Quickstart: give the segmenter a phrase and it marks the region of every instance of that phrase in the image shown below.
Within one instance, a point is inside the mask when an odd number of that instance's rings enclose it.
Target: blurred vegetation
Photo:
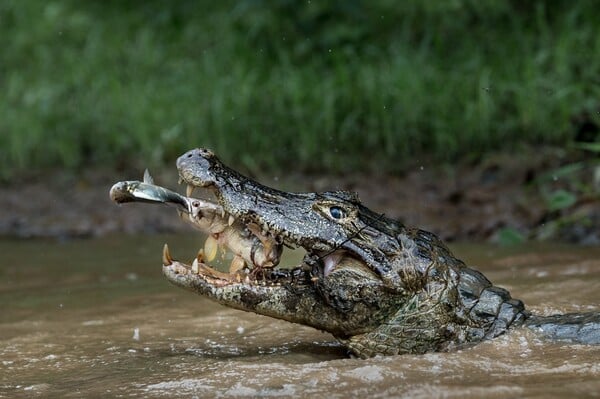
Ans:
[[[394,172],[414,162],[444,162],[476,157],[495,149],[518,150],[523,143],[565,145],[578,140],[595,142],[600,124],[600,6],[597,1],[407,0],[262,1],[258,0],[229,1],[3,0],[0,9],[0,177],[10,178],[25,170],[61,167],[72,170],[91,166],[140,167],[171,164],[180,153],[197,145],[213,148],[226,160],[249,170],[351,171],[370,167]],[[570,199],[563,195],[553,201],[562,207]]]

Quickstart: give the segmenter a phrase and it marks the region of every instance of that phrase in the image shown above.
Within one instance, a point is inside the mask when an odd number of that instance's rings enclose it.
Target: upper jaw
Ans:
[[[188,185],[188,196],[191,196],[196,188],[208,189],[216,198],[217,203],[230,218],[234,218],[245,229],[250,231],[267,247],[280,248],[284,245],[292,248],[301,247],[307,251],[307,259],[318,259],[326,272],[332,271],[337,261],[341,259],[340,249],[344,248],[343,257],[353,256],[357,259],[362,259],[362,252],[357,250],[341,226],[323,220],[313,208],[315,203],[323,197],[319,193],[289,193],[270,188],[245,177],[222,163],[210,150],[198,148],[187,152],[178,158],[177,165],[181,182]],[[288,203],[294,207],[295,212],[290,212],[285,208]],[[339,200],[358,201],[355,197],[350,198],[340,197]]]
[[[282,231],[273,231],[260,221],[260,215],[253,215],[256,219],[237,214],[229,214],[225,195],[216,195],[217,202],[196,199],[192,196],[198,191],[196,186],[188,185],[187,193],[190,203],[191,212],[180,212],[181,217],[209,235],[204,247],[189,266],[177,261],[172,268],[176,275],[183,273],[184,268],[200,275],[212,284],[219,286],[239,283],[268,285],[291,284],[309,284],[327,276],[341,265],[360,263],[348,252],[335,247],[323,246],[310,246],[296,240]],[[307,252],[301,264],[291,269],[277,268],[284,246],[292,248],[302,247]],[[228,273],[218,272],[207,264],[215,258],[216,248],[221,245],[226,247],[235,255]],[[163,256],[164,267],[170,267],[173,262],[170,256]],[[210,191],[216,194],[218,190],[216,186],[209,186]]]
[[[177,167],[181,183],[187,184],[187,196],[191,197],[197,188],[209,191],[216,199],[217,204],[222,207],[223,212],[240,221],[257,236],[274,242],[279,245],[284,244],[293,248],[301,246],[310,252],[312,243],[308,243],[306,239],[301,233],[288,228],[290,223],[291,217],[278,201],[283,201],[283,205],[289,200],[305,200],[306,195],[284,192],[269,188],[247,178],[223,164],[210,150],[199,148],[188,151],[177,159]],[[266,212],[272,215],[263,215],[265,209],[257,209],[261,204],[269,208]],[[333,247],[325,247],[321,245],[321,250],[334,249]],[[275,217],[284,219],[274,222]]]

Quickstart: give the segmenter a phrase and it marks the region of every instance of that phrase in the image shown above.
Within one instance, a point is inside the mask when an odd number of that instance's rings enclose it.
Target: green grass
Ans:
[[[213,147],[226,161],[253,171],[283,172],[290,169],[303,170],[351,171],[368,168],[396,171],[416,162],[444,162],[473,157],[498,149],[515,149],[530,143],[565,145],[575,139],[573,119],[585,115],[598,125],[600,105],[600,7],[595,0],[523,2],[498,0],[411,1],[397,2],[391,0],[310,2],[245,0],[237,2],[182,1],[69,1],[3,0],[0,7],[0,177],[13,178],[25,170],[50,168],[141,167],[171,164],[180,153],[195,146]]]

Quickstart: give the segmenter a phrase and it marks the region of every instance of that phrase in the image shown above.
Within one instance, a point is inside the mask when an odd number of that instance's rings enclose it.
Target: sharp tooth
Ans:
[[[192,272],[193,272],[197,274],[199,273],[199,266],[198,259],[196,258],[194,258],[191,268]]]
[[[187,197],[191,197],[192,196],[195,189],[194,185],[188,184],[186,188],[186,195]]]
[[[247,275],[246,274],[244,281],[244,283],[249,284],[250,282],[249,276]]]
[[[210,262],[216,258],[218,247],[218,243],[216,239],[211,235],[209,235],[209,236],[206,240],[204,246],[204,253],[207,262]]]
[[[228,221],[228,225],[231,226],[232,226],[235,221],[235,219],[233,215],[229,215]]]
[[[245,266],[245,262],[243,258],[238,255],[233,258],[229,268],[229,273],[233,275],[234,274],[240,270]]]
[[[171,257],[169,249],[167,244],[165,243],[163,248],[162,261],[164,266],[168,266],[172,264],[173,262],[173,258]]]

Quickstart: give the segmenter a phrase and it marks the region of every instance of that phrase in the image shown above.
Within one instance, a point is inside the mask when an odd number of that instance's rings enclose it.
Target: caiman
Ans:
[[[173,259],[166,244],[163,250],[163,273],[170,282],[227,306],[313,327],[330,333],[346,347],[352,355],[364,358],[374,356],[449,350],[466,347],[498,336],[513,328],[526,326],[550,338],[586,344],[600,344],[600,313],[589,313],[540,316],[526,311],[523,302],[512,297],[507,290],[494,285],[481,273],[465,265],[434,234],[404,225],[364,206],[356,194],[345,191],[332,191],[317,193],[289,193],[265,186],[227,167],[209,149],[193,149],[177,159],[180,180],[188,186],[186,197],[156,185],[147,174],[144,181],[124,181],[113,185],[110,195],[115,202],[145,201],[175,204],[181,216],[209,236],[205,244],[190,265]],[[227,247],[233,254],[229,271],[219,271],[209,265],[216,256],[218,247]],[[303,249],[306,253],[299,265],[279,266],[279,260],[286,247]],[[209,192],[214,197],[209,200],[194,196],[197,191]]]

